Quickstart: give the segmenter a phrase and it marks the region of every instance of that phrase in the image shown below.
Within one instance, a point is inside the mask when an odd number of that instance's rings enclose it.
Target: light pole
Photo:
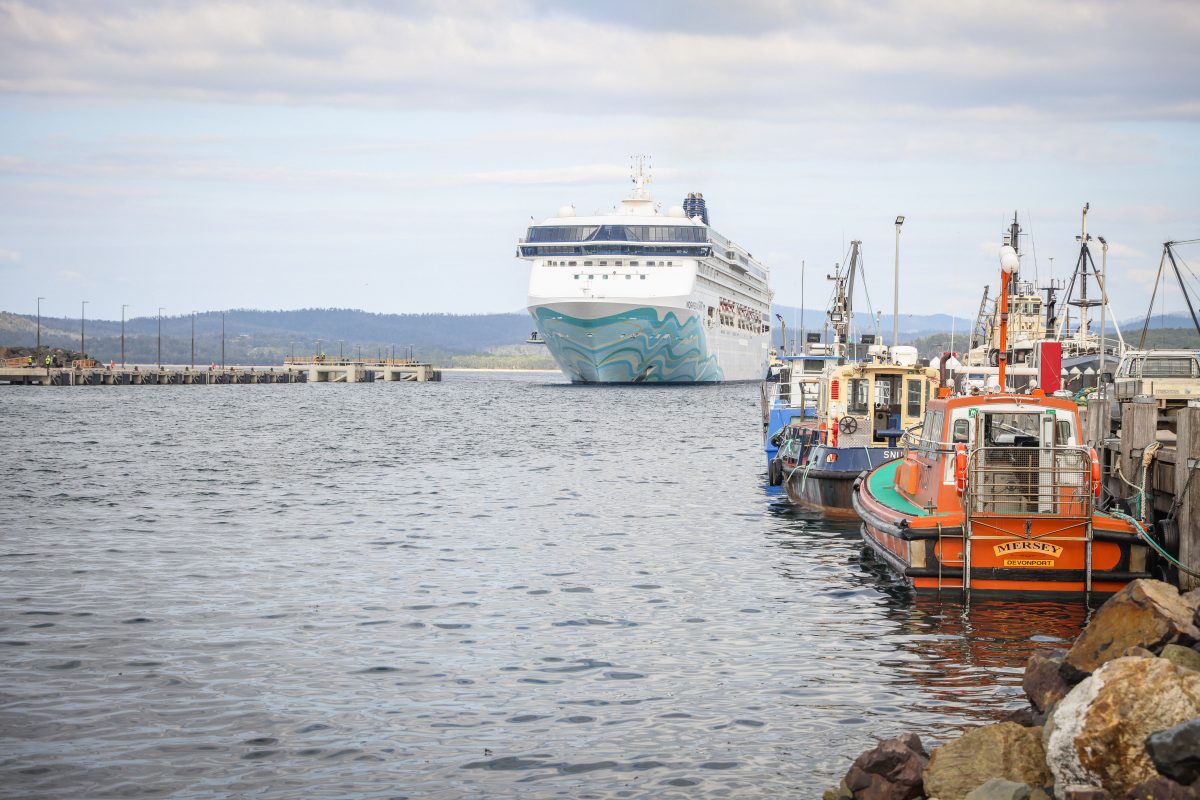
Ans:
[[[81,301],[81,339],[80,358],[82,359],[86,357],[85,339],[85,316],[86,306],[89,301]]]
[[[163,307],[158,307],[157,326],[157,367],[161,370],[161,323]]]
[[[895,259],[893,329],[893,350],[898,344],[898,322],[899,318],[898,309],[899,283],[899,244],[901,228],[906,218],[902,215],[895,218]]]
[[[316,339],[316,356],[319,357],[321,353],[321,339]]]
[[[195,367],[195,310],[191,310],[191,369],[194,371]]]
[[[221,367],[223,371],[225,367],[225,312],[222,312],[221,317]]]
[[[125,311],[129,304],[123,304],[122,307],[121,336],[121,364],[124,369],[125,363]]]
[[[39,352],[40,350],[40,302],[46,298],[39,296],[37,299],[37,342],[36,347]]]
[[[343,350],[344,340],[339,340],[339,361],[343,360]]]
[[[1106,359],[1105,355],[1106,309],[1108,300],[1106,287],[1107,263],[1107,254],[1109,247],[1104,237],[1097,237],[1102,246],[1102,267],[1100,280],[1102,297],[1100,317],[1100,337],[1099,341],[1100,351],[1099,355],[1098,388],[1102,382]]]

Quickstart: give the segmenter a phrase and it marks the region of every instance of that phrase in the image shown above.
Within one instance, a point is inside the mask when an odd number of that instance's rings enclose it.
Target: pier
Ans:
[[[441,381],[441,373],[430,364],[402,359],[331,359],[318,357],[287,358],[282,366],[249,366],[203,367],[172,365],[102,365],[93,360],[83,360],[60,366],[30,366],[26,359],[10,359],[0,364],[0,383],[23,385],[60,386],[257,384],[323,382],[355,383],[407,381],[418,382]]]
[[[408,359],[367,359],[333,358],[326,356],[308,356],[304,357],[289,357],[284,359],[284,368],[290,371],[305,374],[309,382],[370,382],[381,379],[386,382],[399,381],[441,381],[441,373],[430,364]]]
[[[1190,401],[1180,406],[1168,406],[1151,396],[1138,396],[1119,404],[1108,397],[1092,398],[1083,412],[1085,437],[1089,445],[1095,447],[1101,460],[1105,492],[1122,501],[1159,543],[1189,570],[1200,573],[1200,456],[1200,401]],[[1200,580],[1179,569],[1175,583],[1184,590],[1200,587]]]

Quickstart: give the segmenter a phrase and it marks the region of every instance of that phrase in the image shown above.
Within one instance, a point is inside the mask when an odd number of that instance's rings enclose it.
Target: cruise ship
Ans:
[[[518,246],[518,257],[531,262],[528,304],[539,334],[565,375],[575,383],[697,383],[757,381],[765,378],[769,359],[769,271],[748,252],[716,232],[709,224],[707,207],[702,194],[689,194],[682,205],[663,212],[648,190],[644,160],[637,159],[633,169],[633,191],[612,210],[589,216],[578,216],[573,206],[563,206],[556,215],[530,227]]]

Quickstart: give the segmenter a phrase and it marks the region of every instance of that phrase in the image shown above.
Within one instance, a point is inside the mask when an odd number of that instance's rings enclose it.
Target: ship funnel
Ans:
[[[709,225],[709,220],[705,201],[702,193],[689,193],[683,202],[683,210],[688,218],[700,217],[705,225]]]

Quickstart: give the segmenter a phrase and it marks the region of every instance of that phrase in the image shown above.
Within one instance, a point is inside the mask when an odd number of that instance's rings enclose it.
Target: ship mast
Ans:
[[[835,282],[834,297],[827,315],[834,331],[835,339],[835,353],[840,359],[845,357],[853,313],[853,298],[855,275],[858,265],[861,241],[856,240],[851,242],[851,253],[848,265],[844,273],[840,265],[835,264],[835,271],[833,275],[827,275],[827,279]]]
[[[1001,272],[1001,289],[999,297],[999,338],[998,369],[999,390],[1002,394],[1007,391],[1006,376],[1008,358],[1007,343],[1009,307],[1009,293],[1012,279],[1016,276],[1019,265],[1019,260],[1015,249],[1011,244],[1006,244],[1000,249]]]

